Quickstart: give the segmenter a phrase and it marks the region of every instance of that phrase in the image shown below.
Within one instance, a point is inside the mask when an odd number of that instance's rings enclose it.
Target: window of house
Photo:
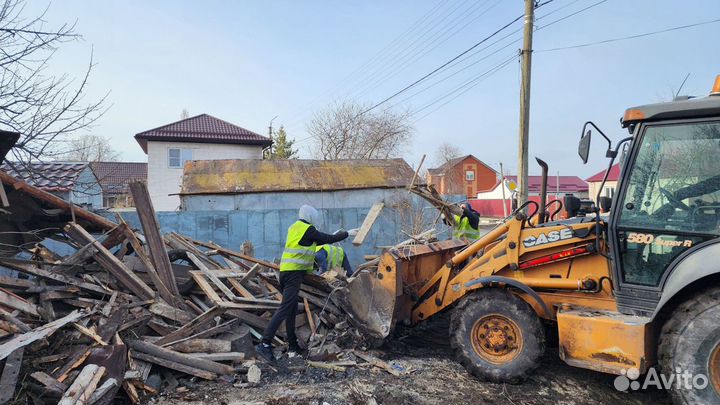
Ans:
[[[475,179],[475,172],[471,170],[467,170],[465,173],[466,181],[474,181]]]
[[[605,187],[604,192],[605,196],[608,197],[612,198],[614,196],[615,192],[615,188],[613,187]]]
[[[168,167],[173,168],[182,168],[187,160],[192,160],[192,149],[168,148]]]

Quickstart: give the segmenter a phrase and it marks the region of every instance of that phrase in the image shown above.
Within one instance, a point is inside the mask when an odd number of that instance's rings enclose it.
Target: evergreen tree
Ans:
[[[298,150],[293,148],[295,141],[294,139],[289,139],[284,126],[281,126],[273,138],[273,144],[269,152],[269,156],[265,158],[274,159],[292,159],[297,158]]]

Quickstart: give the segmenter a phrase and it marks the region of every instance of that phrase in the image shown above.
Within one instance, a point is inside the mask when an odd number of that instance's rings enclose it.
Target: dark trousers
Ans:
[[[263,343],[270,344],[282,322],[284,320],[288,339],[288,343],[297,343],[295,331],[295,320],[298,304],[298,293],[306,271],[285,271],[280,273],[280,289],[283,297],[280,305],[271,319],[264,333],[262,340]]]

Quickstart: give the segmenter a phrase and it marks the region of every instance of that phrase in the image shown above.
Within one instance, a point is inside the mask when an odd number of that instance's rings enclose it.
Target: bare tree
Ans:
[[[44,19],[45,12],[33,17],[24,16],[25,9],[23,0],[0,0],[0,128],[21,133],[21,138],[12,152],[15,161],[26,163],[54,156],[57,148],[51,146],[68,135],[88,127],[105,112],[103,105],[105,98],[85,103],[84,95],[93,64],[92,55],[82,78],[77,83],[66,74],[55,76],[47,73],[50,61],[56,49],[62,44],[79,38],[72,25],[64,24],[56,28],[48,27]]]
[[[447,142],[444,142],[438,146],[434,154],[434,159],[435,163],[438,167],[443,165],[454,159],[463,155],[463,151],[458,147],[454,145]]]
[[[68,151],[58,156],[60,160],[70,161],[87,162],[116,161],[120,158],[120,153],[111,146],[108,138],[96,135],[84,135],[70,140]]]
[[[409,111],[400,113],[388,110],[378,110],[366,111],[368,107],[359,103],[346,101],[332,105],[326,109],[317,113],[308,126],[308,131],[314,140],[314,144],[311,152],[317,158],[326,160],[345,159],[379,159],[395,157],[399,156],[411,138],[413,129],[409,122],[410,115]]]

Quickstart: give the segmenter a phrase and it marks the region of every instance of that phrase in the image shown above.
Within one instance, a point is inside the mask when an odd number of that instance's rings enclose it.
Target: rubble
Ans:
[[[260,365],[246,361],[255,357],[253,347],[282,298],[277,277],[279,265],[249,256],[252,246],[243,246],[243,254],[207,241],[197,241],[176,233],[161,235],[144,183],[132,183],[131,188],[142,226],[142,232],[131,229],[118,215],[116,223],[63,201],[0,172],[0,178],[13,194],[19,192],[52,215],[45,221],[56,221],[42,235],[34,234],[35,239],[17,246],[25,258],[0,256],[0,265],[18,272],[21,278],[0,277],[0,360],[5,360],[0,386],[5,399],[19,399],[23,402],[77,404],[108,404],[120,401],[141,402],[143,397],[155,395],[165,390],[180,392],[192,388],[195,379],[229,382],[240,381],[240,374],[249,384],[259,384],[263,375]],[[345,312],[334,299],[333,292],[345,283],[344,278],[307,275],[301,289],[296,323],[298,338],[308,346],[310,361],[300,367],[323,367],[338,371],[363,363],[397,373],[390,365],[357,349],[362,336],[351,325]],[[41,244],[44,238],[52,238],[74,248],[74,253],[64,256]],[[274,343],[277,348],[285,345],[286,331],[281,326]],[[10,211],[17,200],[11,198]]]

